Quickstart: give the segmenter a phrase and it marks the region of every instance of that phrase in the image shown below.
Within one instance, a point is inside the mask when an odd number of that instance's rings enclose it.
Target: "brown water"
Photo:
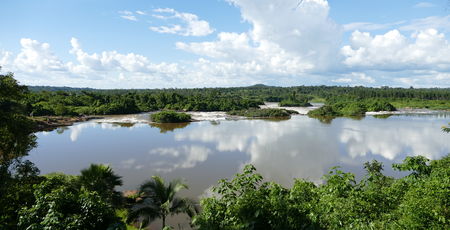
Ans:
[[[325,123],[300,115],[281,121],[257,120],[227,120],[222,116],[217,120],[178,124],[157,125],[148,123],[147,115],[115,116],[100,121],[89,121],[53,131],[37,133],[39,147],[32,150],[28,158],[38,166],[42,173],[59,172],[77,174],[92,163],[109,164],[117,174],[123,177],[124,184],[120,190],[135,189],[144,181],[157,173],[167,179],[184,178],[191,188],[182,194],[195,198],[200,197],[221,178],[229,178],[236,174],[247,164],[253,164],[265,178],[289,186],[295,178],[304,178],[320,183],[323,175],[333,166],[340,165],[346,171],[350,171],[361,177],[363,173],[362,163],[374,159],[384,162],[386,175],[398,175],[389,166],[394,162],[400,162],[405,156],[422,155],[432,159],[437,159],[450,153],[450,134],[441,132],[441,126],[450,123],[450,116],[446,114],[420,115],[399,115],[382,119],[369,116],[359,120],[344,118],[335,119],[330,123]]]

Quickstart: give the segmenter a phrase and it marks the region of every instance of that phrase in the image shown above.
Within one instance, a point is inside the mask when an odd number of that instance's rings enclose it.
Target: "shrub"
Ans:
[[[187,122],[191,121],[191,117],[189,114],[176,112],[174,111],[162,111],[157,113],[151,114],[151,119],[153,122],[162,123],[178,123]]]

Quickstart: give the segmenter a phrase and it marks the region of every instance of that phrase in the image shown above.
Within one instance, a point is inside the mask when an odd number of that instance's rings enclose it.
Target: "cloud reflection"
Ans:
[[[327,172],[329,167],[337,165],[354,165],[361,166],[363,162],[372,159],[376,156],[382,157],[387,161],[399,160],[408,155],[424,155],[432,159],[438,158],[450,151],[450,138],[441,132],[438,124],[434,124],[431,117],[422,117],[418,119],[391,119],[381,120],[370,117],[362,120],[338,119],[329,125],[323,124],[314,119],[303,116],[295,116],[290,121],[276,122],[270,122],[262,120],[248,120],[224,122],[217,127],[205,122],[199,123],[197,127],[177,133],[174,138],[179,141],[198,141],[213,144],[218,152],[233,151],[245,152],[249,158],[244,164],[252,163],[265,178],[287,184],[291,183],[293,178],[306,178],[313,181],[319,182],[322,176]]]
[[[186,145],[178,147],[167,147],[157,148],[150,151],[150,155],[158,155],[169,159],[164,159],[152,164],[156,171],[161,172],[170,172],[176,169],[181,168],[193,168],[199,163],[206,161],[208,157],[208,155],[212,153],[212,151],[206,147],[194,145],[190,146]]]
[[[450,152],[450,137],[442,133],[438,126],[434,125],[430,122],[426,122],[419,120],[413,123],[409,121],[401,120],[396,120],[395,125],[390,119],[383,122],[368,121],[364,124],[350,120],[343,120],[343,128],[339,136],[339,141],[346,146],[347,155],[352,158],[364,156],[369,154],[381,156],[389,160],[393,160],[401,158],[407,155],[423,155],[431,159],[436,159],[442,156],[443,152]]]

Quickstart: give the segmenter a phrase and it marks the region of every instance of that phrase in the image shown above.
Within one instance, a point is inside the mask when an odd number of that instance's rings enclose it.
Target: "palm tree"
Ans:
[[[198,213],[193,201],[187,198],[180,198],[175,195],[182,189],[188,189],[188,186],[179,180],[173,180],[166,185],[164,180],[159,176],[153,176],[152,179],[141,185],[137,202],[130,208],[127,220],[129,223],[134,222],[140,222],[140,229],[149,225],[154,220],[158,218],[162,218],[162,229],[166,228],[166,218],[169,214],[172,215],[181,213],[185,213],[191,217]]]
[[[121,193],[113,189],[117,186],[121,186],[122,182],[121,177],[117,175],[113,172],[112,168],[107,165],[103,165],[91,164],[89,168],[81,170],[81,174],[79,178],[82,186],[91,191],[95,191],[103,198],[114,206],[119,206],[121,199]]]

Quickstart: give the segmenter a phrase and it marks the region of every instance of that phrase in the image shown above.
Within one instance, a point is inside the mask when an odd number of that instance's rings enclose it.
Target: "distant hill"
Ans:
[[[273,86],[269,86],[262,84],[256,84],[254,85],[246,87],[249,88],[266,88],[275,87]]]

